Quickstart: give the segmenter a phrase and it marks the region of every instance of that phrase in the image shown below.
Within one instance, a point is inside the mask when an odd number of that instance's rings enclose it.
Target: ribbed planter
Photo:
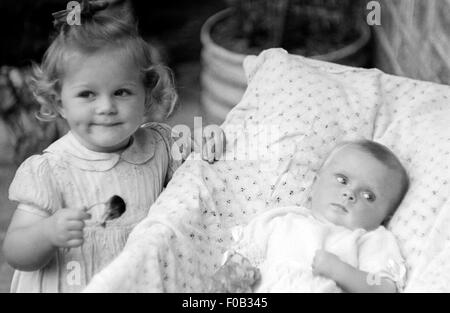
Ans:
[[[244,59],[247,55],[233,52],[218,45],[211,39],[211,30],[218,22],[228,17],[231,12],[230,8],[217,13],[209,18],[202,27],[201,32],[202,52],[201,56],[202,60],[201,85],[202,85],[201,100],[203,109],[210,123],[221,124],[224,120],[228,112],[240,101],[247,86],[246,80],[242,65]],[[360,37],[353,43],[340,49],[321,55],[311,56],[312,58],[342,64],[354,66],[363,66],[367,64],[367,56],[363,50],[370,38],[370,30],[366,27],[362,27]]]

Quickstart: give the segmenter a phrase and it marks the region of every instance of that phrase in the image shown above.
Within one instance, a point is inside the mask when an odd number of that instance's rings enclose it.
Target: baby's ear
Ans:
[[[394,213],[387,215],[382,222],[381,225],[385,227],[388,227],[389,222],[390,222],[393,217]]]

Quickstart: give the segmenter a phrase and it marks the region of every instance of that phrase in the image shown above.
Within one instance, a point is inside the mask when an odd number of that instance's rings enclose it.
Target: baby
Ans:
[[[330,154],[322,166],[312,188],[311,209],[300,207],[275,208],[258,215],[247,226],[233,229],[233,236],[237,242],[233,249],[226,252],[225,263],[214,277],[215,291],[230,292],[254,291],[262,292],[396,292],[402,289],[405,277],[406,268],[395,238],[383,225],[393,214],[407,192],[409,184],[407,173],[395,155],[385,146],[369,140],[340,143]]]

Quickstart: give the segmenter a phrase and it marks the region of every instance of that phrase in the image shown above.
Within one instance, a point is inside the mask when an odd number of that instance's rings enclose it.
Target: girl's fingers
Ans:
[[[219,132],[221,133],[213,132],[202,136],[202,150],[201,148],[202,155],[202,159],[212,163],[216,160],[221,159],[222,155],[225,150],[225,146],[226,142],[225,135],[223,131]],[[199,147],[199,143],[195,140],[196,138],[194,137],[194,144],[196,148]]]
[[[222,156],[224,151],[226,151],[225,148],[225,139],[224,134],[222,131],[219,138],[215,144],[214,149],[215,147],[214,153],[214,157],[217,162],[221,157]]]
[[[215,148],[214,144],[214,140],[209,140],[205,143],[204,148],[204,158],[210,163],[214,162],[214,148]]]
[[[213,163],[215,159],[216,147],[214,141],[212,141],[211,144],[211,146],[209,150],[210,154],[209,155],[209,162],[212,163]]]
[[[75,220],[77,221],[90,219],[91,218],[91,214],[87,213],[84,207],[79,209],[75,209],[71,211],[68,215],[68,219],[71,220]]]
[[[208,159],[207,154],[208,156],[208,150],[206,144],[204,144],[202,148],[202,155],[201,155],[203,160],[207,160]]]
[[[83,231],[79,230],[73,230],[69,231],[69,237],[70,239],[68,240],[79,239],[83,239],[84,237]]]
[[[181,154],[181,158],[182,160],[186,160],[189,154],[190,154],[190,150],[188,149],[184,149],[180,152]]]
[[[83,239],[73,239],[68,241],[66,246],[69,247],[77,247],[82,245],[84,241]]]
[[[76,230],[80,231],[84,229],[85,225],[85,222],[82,220],[70,220],[69,222],[68,220],[67,229],[70,230]]]
[[[219,158],[227,151],[226,148],[226,137],[225,132],[222,132],[221,141],[222,145],[222,149],[221,149]]]

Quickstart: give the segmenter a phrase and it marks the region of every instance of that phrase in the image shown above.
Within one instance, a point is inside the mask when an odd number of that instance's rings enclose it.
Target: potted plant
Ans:
[[[246,81],[241,63],[248,54],[257,54],[265,49],[273,47],[281,47],[292,53],[327,61],[354,66],[368,66],[368,57],[365,50],[370,37],[370,31],[363,18],[364,0],[227,0],[229,8],[210,17],[204,24],[201,31],[202,53],[202,71],[201,76],[202,90],[201,101],[206,114],[210,122],[221,123],[230,109],[239,102],[246,87]]]

